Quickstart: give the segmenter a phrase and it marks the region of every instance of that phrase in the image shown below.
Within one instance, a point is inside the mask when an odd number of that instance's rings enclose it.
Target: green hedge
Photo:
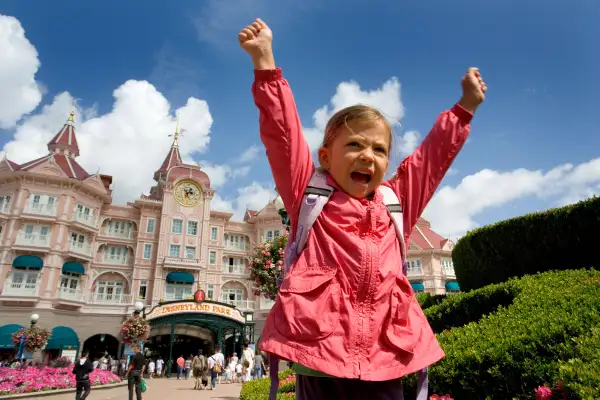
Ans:
[[[550,272],[528,276],[465,293],[448,296],[439,304],[425,308],[426,317],[438,333],[438,338],[447,356],[430,368],[430,394],[451,394],[453,398],[463,400],[478,400],[535,399],[534,390],[541,385],[555,386],[557,380],[563,380],[566,387],[573,391],[571,398],[587,400],[600,398],[600,295],[600,272],[591,269]],[[245,382],[240,400],[267,399],[270,380]],[[414,375],[405,378],[406,399],[414,398],[416,379]],[[280,379],[285,379],[291,372],[280,373]],[[280,399],[290,399],[288,395],[280,393]],[[420,296],[420,301],[426,301],[428,296]]]
[[[599,259],[596,240],[600,231],[600,198],[594,197],[585,201],[565,207],[527,215],[503,221],[477,229],[468,233],[456,243],[452,253],[454,268],[462,291],[467,291],[495,283],[506,282],[509,278],[533,274],[550,270],[580,269],[598,264]]]
[[[448,296],[445,301],[424,311],[430,323],[438,333],[438,339],[447,356],[430,368],[430,384],[433,393],[449,393],[460,400],[481,399],[534,399],[533,390],[543,384],[551,385],[561,379],[570,387],[579,380],[582,386],[576,392],[581,394],[600,386],[600,376],[597,372],[599,365],[587,365],[592,351],[581,352],[577,342],[585,343],[589,348],[596,346],[595,357],[599,357],[597,336],[591,339],[593,330],[600,328],[600,272],[593,270],[571,270],[533,275],[490,286],[459,295]],[[577,363],[576,374],[567,373],[572,363]],[[415,378],[406,380],[412,384]]]
[[[259,380],[254,380],[244,383],[240,395],[240,400],[265,400],[268,398],[271,380],[269,379],[261,379]],[[292,379],[288,382],[282,382],[294,376],[293,370],[289,369],[279,373],[280,385],[277,400],[295,400],[295,379]]]

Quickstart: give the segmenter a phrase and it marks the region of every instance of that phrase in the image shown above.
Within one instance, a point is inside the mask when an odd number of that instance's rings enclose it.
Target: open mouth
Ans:
[[[369,184],[372,178],[372,173],[369,171],[353,171],[351,174],[351,179],[356,182],[364,184]]]

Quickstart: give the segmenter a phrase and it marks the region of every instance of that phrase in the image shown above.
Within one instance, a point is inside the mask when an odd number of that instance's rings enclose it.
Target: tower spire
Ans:
[[[61,152],[71,157],[75,157],[79,156],[79,150],[75,132],[75,124],[74,120],[75,114],[75,110],[72,110],[67,120],[61,129],[47,145],[50,152]]]
[[[176,121],[176,128],[174,134],[170,134],[169,137],[174,137],[172,147],[179,147],[178,141],[181,136],[183,136],[183,131],[184,133],[185,129],[179,129],[179,115],[177,112]]]

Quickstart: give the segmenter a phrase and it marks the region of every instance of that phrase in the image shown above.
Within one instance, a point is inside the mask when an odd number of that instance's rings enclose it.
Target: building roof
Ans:
[[[179,130],[179,125],[177,121],[175,133],[168,136],[173,136],[174,139],[171,147],[167,155],[160,168],[155,172],[154,177],[155,181],[165,180],[167,176],[170,169],[179,165],[179,164],[183,164],[179,149],[178,141],[179,137],[183,135],[183,130]]]
[[[443,237],[431,229],[431,225],[428,221],[423,218],[419,218],[417,223],[410,236],[410,243],[411,243],[424,250],[429,249],[442,249],[449,240]]]
[[[75,157],[79,156],[79,149],[75,133],[74,120],[75,111],[72,111],[69,117],[61,129],[47,145],[50,152],[53,153],[61,152],[69,156]]]

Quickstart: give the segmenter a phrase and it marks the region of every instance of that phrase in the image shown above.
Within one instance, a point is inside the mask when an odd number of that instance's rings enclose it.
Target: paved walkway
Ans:
[[[165,400],[169,399],[182,400],[238,400],[241,389],[241,384],[223,384],[217,385],[216,391],[206,390],[193,390],[194,384],[194,379],[184,380],[172,379],[146,379],[148,387],[148,391],[143,394],[143,400]],[[96,391],[92,390],[87,400],[128,400],[128,391],[126,386],[116,388]],[[40,400],[74,400],[76,393],[68,393],[59,395],[39,397]]]

